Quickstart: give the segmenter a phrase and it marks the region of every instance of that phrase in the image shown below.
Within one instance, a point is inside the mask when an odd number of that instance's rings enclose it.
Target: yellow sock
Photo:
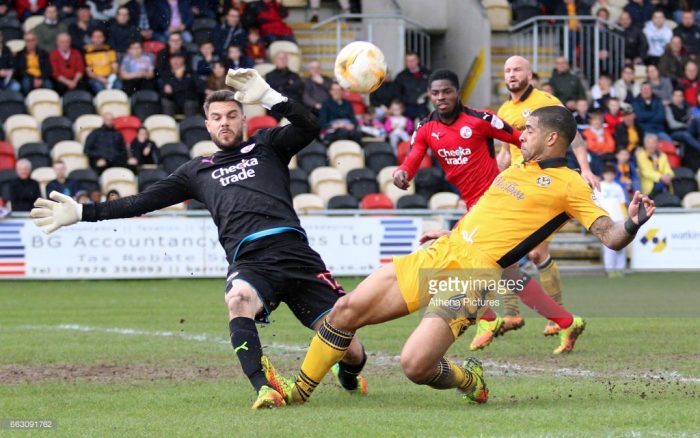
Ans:
[[[455,364],[448,359],[443,357],[437,367],[435,374],[426,384],[431,387],[437,389],[447,389],[456,388],[463,391],[468,391],[474,385],[475,379],[474,375],[470,372]]]
[[[504,311],[504,316],[516,316],[520,315],[519,301],[518,297],[513,291],[509,290],[503,295]]]
[[[550,256],[544,263],[538,266],[538,270],[540,275],[540,281],[542,286],[549,296],[558,304],[562,304],[562,298],[561,279],[559,269],[557,264]]]
[[[342,359],[346,352],[352,340],[353,333],[345,332],[334,327],[325,320],[317,333],[313,338],[303,362],[293,392],[293,399],[300,402],[305,402],[310,396],[313,391],[333,365]]]

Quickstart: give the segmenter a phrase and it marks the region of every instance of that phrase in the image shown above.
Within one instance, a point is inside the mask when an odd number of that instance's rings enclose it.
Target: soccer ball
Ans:
[[[361,93],[370,93],[376,90],[382,83],[385,77],[387,68],[384,55],[378,47],[371,43],[363,41],[355,41],[345,46],[339,53],[336,59],[334,70],[336,79],[341,87],[350,91]]]

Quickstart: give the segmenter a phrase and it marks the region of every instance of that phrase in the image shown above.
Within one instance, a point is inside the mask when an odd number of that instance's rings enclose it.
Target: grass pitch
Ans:
[[[473,354],[483,360],[492,398],[482,407],[465,403],[452,391],[437,391],[410,383],[399,370],[398,359],[402,344],[419,320],[417,315],[359,331],[369,353],[366,371],[370,392],[369,397],[348,397],[328,377],[307,405],[262,412],[250,411],[254,395],[229,344],[222,280],[39,282],[0,282],[0,425],[0,434],[10,433],[4,420],[54,420],[57,426],[51,431],[31,431],[35,434],[62,436],[434,436],[700,436],[700,321],[696,316],[700,307],[700,273],[637,274],[615,281],[600,277],[564,278],[565,302],[572,311],[587,317],[588,326],[572,355],[553,357],[556,339],[541,336],[544,320],[530,315],[525,328],[500,338],[484,351],[468,353],[472,328],[453,347],[448,355],[457,360]],[[284,374],[295,374],[311,336],[283,306],[273,314],[274,323],[259,330],[268,355]],[[340,282],[349,290],[359,279],[344,279]]]

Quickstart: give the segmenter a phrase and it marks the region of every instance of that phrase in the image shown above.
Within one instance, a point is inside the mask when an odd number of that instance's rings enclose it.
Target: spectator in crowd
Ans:
[[[695,59],[700,51],[700,26],[697,25],[695,21],[695,16],[694,12],[690,10],[682,11],[680,22],[677,27],[673,30],[673,34],[681,38],[682,43],[691,59]]]
[[[661,100],[653,94],[653,90],[651,84],[645,82],[641,87],[639,96],[633,100],[632,106],[636,115],[637,121],[645,134],[656,134],[660,139],[671,142],[671,138],[665,130],[665,123],[666,119],[664,106]]]
[[[608,214],[613,221],[623,221],[627,216],[627,206],[626,197],[623,189],[615,180],[616,173],[615,168],[612,164],[607,164],[602,173],[603,179],[600,183],[600,188],[599,192],[595,194],[596,201]],[[626,264],[626,249],[616,250],[603,246],[603,256],[604,266],[609,278],[617,278],[623,276],[623,272]]]
[[[75,15],[75,8],[77,3],[80,3],[73,0],[57,0],[53,2],[57,7],[60,20],[69,19],[73,19]]]
[[[405,63],[406,67],[397,75],[394,81],[398,89],[405,106],[405,115],[412,119],[421,118],[428,114],[427,101],[428,77],[432,74],[430,70],[421,65],[419,56],[416,53],[410,52],[405,55]]]
[[[49,182],[46,187],[46,195],[54,191],[73,197],[78,193],[78,186],[77,181],[67,178],[65,162],[60,161],[55,161],[52,166],[56,176],[55,179]]]
[[[103,29],[95,28],[91,35],[91,44],[86,47],[85,57],[86,71],[91,89],[96,93],[105,89],[121,89],[121,84],[117,76],[118,69],[116,52],[109,47],[105,42],[105,35]]]
[[[91,36],[94,29],[98,27],[97,23],[93,20],[90,12],[90,8],[87,5],[77,6],[76,13],[76,21],[72,23],[68,26],[68,31],[71,37],[72,44],[73,48],[77,49],[82,53],[91,42]]]
[[[641,190],[641,187],[638,173],[635,164],[631,159],[631,152],[626,148],[617,149],[616,156],[616,170],[615,181],[622,186],[625,192],[627,202],[629,202],[634,192]]]
[[[93,202],[90,198],[89,193],[85,190],[80,190],[76,193],[75,198],[76,202],[80,204],[92,204]]]
[[[155,69],[152,54],[143,52],[142,43],[137,40],[130,43],[127,53],[122,60],[119,71],[119,75],[122,82],[122,88],[130,97],[137,91],[146,89],[151,90],[155,89]]]
[[[678,81],[678,86],[683,90],[685,99],[691,106],[695,106],[697,102],[697,94],[700,89],[700,79],[698,76],[698,67],[696,62],[692,61],[688,61],[684,67],[684,74]]]
[[[622,5],[617,2],[612,3],[608,0],[599,0],[595,2],[592,8],[592,13],[597,16],[599,11],[603,10],[607,11],[608,16],[607,21],[613,22],[617,22],[622,12]]]
[[[101,22],[105,23],[109,22],[116,17],[118,5],[117,1],[113,0],[87,0],[86,3],[90,8],[91,14],[94,19]]]
[[[615,97],[611,97],[611,98],[607,100],[606,105],[604,116],[604,125],[606,130],[611,136],[614,134],[617,124],[621,123],[623,119],[621,108],[621,104],[619,99]]]
[[[227,69],[234,68],[232,69],[243,68],[254,68],[254,61],[243,53],[240,47],[236,45],[232,45],[228,47],[224,64]]]
[[[18,212],[23,211],[31,211],[34,201],[41,196],[40,187],[37,181],[30,178],[32,167],[31,161],[25,159],[21,159],[16,162],[15,169],[17,176],[8,182],[9,192],[10,195],[8,200],[12,211]]]
[[[259,31],[257,28],[250,28],[248,31],[248,38],[245,50],[245,54],[254,61],[255,64],[265,63],[267,58],[267,53],[266,48],[264,44],[261,39]]]
[[[103,116],[103,125],[90,133],[85,142],[84,153],[88,157],[90,165],[93,169],[100,174],[107,168],[112,167],[122,167],[127,165],[127,151],[125,146],[123,136],[114,127],[114,115],[106,112]]]
[[[593,101],[593,109],[602,110],[606,108],[607,100],[615,96],[615,91],[612,85],[612,79],[609,74],[604,72],[599,75],[598,82],[591,89],[591,97]]]
[[[162,75],[170,69],[170,57],[176,54],[182,56],[185,60],[185,64],[188,69],[191,64],[191,59],[189,54],[183,46],[183,38],[181,34],[177,32],[169,34],[167,41],[167,46],[158,52],[156,59],[156,72],[158,76]]]
[[[174,33],[179,33],[184,41],[188,42],[192,42],[192,36],[188,29],[190,29],[194,20],[189,0],[151,0],[152,6],[154,10],[152,15],[149,19],[154,32],[166,35],[170,35]]]
[[[112,201],[118,199],[122,198],[121,197],[120,193],[115,189],[112,189],[108,191],[106,195],[106,201]]]
[[[665,24],[665,17],[663,11],[657,10],[652,14],[652,19],[645,24],[643,31],[649,44],[646,59],[646,64],[657,64],[666,47],[671,40],[673,33]]]
[[[343,90],[338,83],[333,83],[330,88],[329,92],[331,97],[323,103],[320,112],[321,136],[324,142],[329,144],[336,140],[343,139],[349,139],[361,144],[361,132],[357,128],[356,118],[351,103],[347,100],[343,99]]]
[[[323,103],[330,97],[329,90],[333,80],[330,78],[322,74],[320,61],[312,60],[307,64],[308,76],[304,81],[303,103],[314,111],[315,114],[318,114]]]
[[[55,90],[62,95],[71,90],[80,89],[87,89],[87,85],[84,80],[85,72],[85,66],[82,54],[77,50],[71,47],[71,37],[66,31],[57,35],[56,40],[56,49],[50,53],[49,58],[51,65]]]
[[[23,20],[32,15],[42,15],[47,5],[47,0],[15,0],[14,2],[18,18],[23,21]]]
[[[142,126],[138,129],[136,138],[132,142],[130,146],[131,157],[136,161],[133,164],[140,166],[146,164],[152,164],[156,165],[160,163],[159,151],[154,142],[150,140],[148,129]]]
[[[601,175],[603,167],[607,162],[614,162],[615,143],[612,135],[604,129],[603,122],[603,113],[595,111],[591,114],[590,118],[589,127],[583,130],[582,136],[586,141],[588,150],[591,157],[591,170],[597,175]]]
[[[622,16],[625,12],[630,15],[630,19],[634,26],[641,28],[643,27],[645,23],[652,19],[653,7],[650,0],[630,0],[624,7]]]
[[[151,24],[151,17],[155,12],[153,2],[146,2],[146,0],[131,0],[126,5],[129,11],[130,24],[136,27],[140,34],[143,41],[158,40],[156,41],[165,42],[165,35],[159,34],[158,35],[154,34]]]
[[[118,9],[116,18],[109,27],[109,35],[108,44],[120,55],[125,53],[129,48],[130,42],[140,39],[138,28],[130,23],[129,10],[125,5],[118,8]]]
[[[414,128],[412,120],[404,115],[404,106],[401,100],[397,99],[390,104],[388,112],[385,119],[384,128],[389,138],[390,142],[396,154],[398,144],[403,141],[409,141],[409,140]]]
[[[578,131],[581,132],[588,128],[590,120],[590,106],[588,101],[586,98],[582,98],[575,101],[573,115],[576,121]]]
[[[670,102],[673,90],[673,86],[671,81],[668,77],[662,76],[660,74],[659,68],[653,64],[647,65],[647,82],[651,85],[654,95],[660,99],[665,106]]]
[[[5,90],[20,91],[20,86],[18,82],[14,80],[15,58],[12,52],[3,42],[4,38],[1,31],[0,33],[0,90]]]
[[[24,34],[25,48],[17,53],[15,60],[15,68],[16,76],[20,82],[23,94],[28,94],[31,90],[41,88],[52,88],[51,75],[51,65],[47,53],[37,47],[37,42],[35,34],[31,31]]]
[[[16,23],[18,20],[18,18],[15,10],[10,8],[12,4],[11,0],[0,0],[0,27],[9,24]]]
[[[217,12],[219,5],[219,0],[190,0],[190,7],[192,14],[194,18],[210,18],[214,19],[217,18]]]
[[[318,17],[320,6],[321,0],[310,0],[309,4],[311,11],[311,16],[309,20],[310,22],[315,23],[319,21],[319,17]],[[348,14],[351,12],[350,5],[350,0],[338,0],[338,3],[341,9],[343,14]]]
[[[281,93],[289,98],[298,102],[302,102],[303,98],[304,84],[299,75],[288,68],[288,55],[284,52],[278,52],[274,59],[275,69],[268,73],[265,78],[269,85],[275,90]]]
[[[671,191],[672,187],[672,179],[674,175],[673,171],[664,152],[658,150],[658,143],[659,139],[654,133],[646,133],[644,137],[644,147],[637,150],[636,158],[641,184],[642,193],[646,194],[652,197],[658,194]]]
[[[195,74],[198,80],[203,81],[212,73],[212,63],[221,59],[219,57],[215,52],[213,43],[209,41],[205,41],[199,45],[199,53],[192,58],[192,70]]]
[[[636,120],[636,116],[631,105],[627,104],[622,104],[621,110],[623,119],[622,122],[617,124],[613,135],[617,149],[626,149],[631,152],[632,152],[640,145],[643,133],[643,132]]]
[[[648,47],[648,42],[640,26],[636,26],[633,22],[629,12],[623,11],[620,16],[619,24],[623,29],[624,50],[625,62],[626,65],[639,65],[643,63],[643,58],[647,57]]]
[[[388,69],[384,80],[378,89],[371,93],[369,97],[371,105],[375,107],[376,114],[379,119],[383,120],[389,106],[394,99],[401,99],[400,90],[396,83],[392,78],[390,71]]]
[[[683,68],[689,59],[683,46],[681,38],[677,36],[674,36],[659,61],[658,69],[661,75],[670,79],[673,83],[677,83],[678,79],[682,78],[683,72]]]
[[[102,201],[102,194],[100,190],[96,189],[95,190],[91,190],[87,195],[89,199],[89,203],[98,203]]]
[[[666,108],[666,119],[670,134],[673,140],[700,151],[700,140],[696,137],[700,124],[700,120],[696,119],[691,120],[690,105],[685,101],[683,91],[681,90],[674,90],[672,100]]]
[[[369,105],[358,121],[360,131],[365,135],[372,137],[379,138],[384,142],[386,135],[386,131],[382,122],[377,115],[379,110]]]
[[[184,113],[185,116],[191,116],[196,115],[199,109],[198,94],[198,90],[196,81],[192,74],[187,70],[185,63],[185,58],[180,54],[173,54],[170,58],[170,69],[161,76],[161,87],[163,112],[171,116]]]
[[[57,7],[53,4],[48,4],[44,12],[44,21],[36,26],[33,30],[37,39],[37,46],[46,53],[52,52],[56,47],[56,38],[59,33],[65,32],[68,29],[64,23],[59,22],[58,12]]]
[[[248,39],[247,33],[241,24],[240,12],[236,9],[230,8],[224,17],[224,21],[215,27],[211,34],[211,38],[217,53],[221,57],[225,57],[228,46],[235,45],[241,47],[245,47]]]
[[[567,108],[574,110],[576,106],[576,101],[586,98],[586,90],[583,85],[581,78],[572,72],[568,60],[564,57],[558,57],[555,61],[555,68],[550,79],[549,83],[552,87],[557,98],[564,103]]]
[[[214,92],[218,90],[226,88],[225,80],[227,71],[222,61],[215,61],[212,65],[212,72],[207,79],[205,85],[205,97]]]
[[[287,8],[282,5],[278,0],[262,0],[262,1],[249,4],[247,7],[251,8],[261,35],[262,40],[268,45],[274,41],[283,40],[296,42],[292,30],[284,21],[288,14]]]

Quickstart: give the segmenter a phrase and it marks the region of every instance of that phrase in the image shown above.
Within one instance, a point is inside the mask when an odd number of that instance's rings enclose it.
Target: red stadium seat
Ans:
[[[154,57],[157,57],[158,52],[165,48],[166,47],[164,43],[163,43],[159,41],[151,40],[143,43],[143,49],[145,52],[153,54]]]
[[[16,160],[14,148],[11,144],[0,140],[0,170],[11,169],[15,169]]]
[[[658,149],[666,154],[670,165],[672,168],[676,168],[681,167],[682,158],[680,156],[674,143],[668,141],[658,140]]]
[[[354,113],[359,116],[365,113],[366,108],[361,94],[353,92],[345,91],[343,95],[343,98],[351,102],[353,109]]]
[[[126,145],[130,144],[136,137],[137,132],[141,125],[140,120],[135,116],[121,116],[115,118],[114,123],[115,129],[121,133],[124,139]]]
[[[248,134],[249,139],[258,129],[265,128],[273,128],[277,126],[277,120],[271,116],[266,115],[262,116],[256,116],[251,118],[247,120]]]
[[[378,193],[370,193],[363,198],[361,202],[361,209],[393,209],[393,204],[390,198],[384,194]]]

